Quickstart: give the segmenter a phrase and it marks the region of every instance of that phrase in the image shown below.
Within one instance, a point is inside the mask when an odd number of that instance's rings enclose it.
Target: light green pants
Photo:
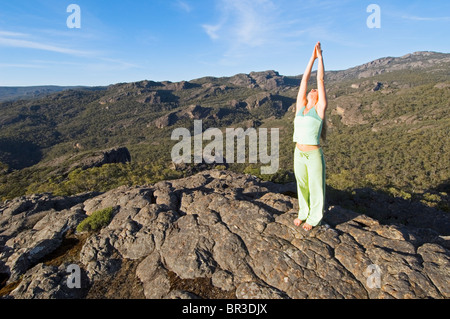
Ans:
[[[317,226],[321,221],[323,217],[325,198],[325,188],[326,168],[325,161],[322,149],[315,150],[307,152],[303,152],[296,147],[295,146],[294,159],[294,171],[296,179],[298,196],[299,210],[298,218],[303,221],[312,226]]]

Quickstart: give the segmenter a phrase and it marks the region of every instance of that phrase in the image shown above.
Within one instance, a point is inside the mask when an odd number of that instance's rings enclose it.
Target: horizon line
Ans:
[[[251,71],[248,73],[243,72],[230,75],[215,76],[213,75],[207,75],[187,80],[172,81],[170,80],[157,80],[143,79],[135,81],[127,82],[119,82],[107,84],[97,85],[69,84],[71,85],[47,84],[23,85],[0,85],[0,88],[23,88],[46,87],[66,87],[70,89],[73,88],[86,88],[107,87],[120,84],[132,83],[136,83],[146,81],[158,82],[160,83],[167,82],[172,83],[189,82],[205,78],[216,78],[216,79],[232,77],[241,74],[259,73],[271,71],[275,72],[282,76],[289,77],[299,77],[304,74],[290,75],[286,75],[280,74],[277,70],[271,69],[265,69],[267,70],[255,71]],[[408,53],[401,56],[384,56],[362,64],[349,67],[350,68],[335,70],[326,70],[325,73],[330,72],[339,72],[348,70],[365,65],[378,60],[389,58],[403,58],[410,55],[416,55],[420,53],[450,54],[450,53],[434,51],[416,51],[414,52]],[[312,73],[317,72],[313,71]]]

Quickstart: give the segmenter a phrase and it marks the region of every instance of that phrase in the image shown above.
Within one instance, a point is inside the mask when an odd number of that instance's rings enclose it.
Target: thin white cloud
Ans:
[[[404,19],[416,21],[450,21],[450,17],[423,17],[407,15],[403,15],[402,18]]]
[[[66,54],[74,55],[79,56],[84,56],[92,54],[86,51],[75,50],[58,46],[50,45],[33,41],[24,40],[20,39],[14,39],[10,38],[0,37],[0,46],[19,48],[24,48],[40,50],[48,51]]]
[[[42,65],[28,64],[10,63],[0,63],[0,68],[27,68],[25,69],[34,68],[43,68],[43,66]]]
[[[73,29],[57,29],[59,30],[53,29],[47,29],[44,28],[40,29],[33,29],[33,33],[35,34],[39,34],[43,37],[50,38],[55,38],[62,39],[66,38],[77,39],[77,41],[82,40],[97,40],[101,39],[101,36],[97,34],[90,32],[74,32]]]
[[[177,0],[176,5],[177,7],[186,12],[189,13],[192,11],[192,7],[185,1],[179,0]]]
[[[29,35],[30,34],[26,34],[17,32],[4,31],[0,30],[0,36],[13,37],[28,37]]]
[[[333,29],[338,22],[334,16],[352,0],[333,1],[329,0],[306,0],[295,2],[268,0],[217,0],[217,9],[220,17],[216,23],[202,24],[203,31],[214,41],[226,47],[222,61],[229,59],[255,55],[255,48],[262,52],[266,50],[284,52],[288,50],[297,49],[307,41],[327,41],[350,47],[361,47],[361,44]],[[318,16],[316,12],[324,12]]]
[[[33,63],[37,67],[51,67],[55,66],[60,67],[71,67],[82,68],[86,67],[91,68],[95,67],[102,68],[106,70],[124,70],[134,68],[140,68],[140,66],[136,64],[131,63],[118,59],[117,59],[99,57],[94,59],[82,62],[57,61],[53,60],[33,60],[29,62]]]
[[[266,0],[217,0],[217,13],[216,20],[211,23],[202,25],[203,30],[213,42],[223,48],[221,55],[212,57],[218,65],[229,67],[235,67],[243,63],[255,65],[271,56],[283,56],[287,52],[291,52],[298,49],[305,44],[306,39],[310,40],[311,35],[316,35],[315,25],[310,23],[310,19],[305,20],[304,15],[301,15],[304,3],[292,5],[283,6],[284,1]],[[323,23],[319,25],[323,28]]]
[[[31,49],[47,51],[78,56],[85,56],[92,55],[93,52],[84,51],[80,50],[76,50],[68,48],[58,45],[54,45],[36,41],[28,39],[32,37],[32,35],[23,33],[15,32],[0,30],[0,46],[6,47],[19,48]]]
[[[140,68],[139,65],[121,60],[108,57],[105,52],[78,50],[66,47],[60,44],[56,45],[45,43],[50,40],[34,40],[38,37],[29,34],[14,32],[0,30],[0,47],[7,47],[21,49],[25,49],[45,51],[59,53],[65,56],[70,56],[82,59],[75,62],[71,59],[67,61],[61,60],[57,61],[53,60],[38,60],[19,62],[0,63],[0,68],[30,68],[44,68],[48,69],[56,66],[63,67],[67,67],[90,70],[95,70],[110,71],[114,70],[119,71],[135,68]]]
[[[277,15],[277,8],[271,0],[220,0],[218,6],[221,16],[219,22],[214,24],[203,24],[202,27],[211,39],[216,40],[220,38],[231,42],[235,44],[244,44],[248,46],[255,47],[267,43],[269,39],[273,38],[274,32],[278,28]]]
[[[210,25],[204,24],[202,26],[205,31],[212,40],[216,40],[219,39],[219,36],[217,32],[222,28],[222,25],[220,24],[214,25]]]

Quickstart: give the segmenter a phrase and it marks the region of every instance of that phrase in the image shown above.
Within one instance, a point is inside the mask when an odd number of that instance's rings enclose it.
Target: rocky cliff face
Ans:
[[[160,182],[146,187],[121,187],[103,194],[92,193],[69,197],[54,197],[49,194],[37,195],[19,198],[0,206],[0,278],[3,282],[0,294],[7,298],[199,298],[450,298],[450,264],[448,234],[449,216],[438,211],[426,212],[429,219],[438,221],[439,226],[432,222],[423,224],[396,216],[381,216],[389,212],[389,206],[379,212],[372,210],[372,218],[335,205],[328,207],[323,224],[308,233],[292,224],[298,208],[296,199],[287,195],[295,191],[294,184],[280,185],[262,181],[252,176],[217,170],[208,170],[184,179]],[[115,214],[108,226],[97,232],[77,234],[74,228],[94,211],[114,206]],[[77,265],[81,268],[81,289],[70,289],[67,285],[69,263]],[[376,218],[377,213],[382,217],[383,223]]]
[[[387,57],[378,59],[365,64],[354,67],[346,70],[327,73],[327,80],[332,81],[339,81],[349,79],[357,79],[368,78],[377,75],[402,70],[416,70],[425,69],[442,65],[450,62],[450,58],[448,54],[428,51],[421,51],[408,54],[401,57]]]

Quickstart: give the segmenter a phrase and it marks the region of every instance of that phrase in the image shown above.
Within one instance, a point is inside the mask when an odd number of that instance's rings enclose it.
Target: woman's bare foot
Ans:
[[[313,227],[310,225],[306,223],[303,224],[303,229],[307,231],[310,231]]]
[[[294,224],[298,227],[304,222],[298,218],[294,220]]]

